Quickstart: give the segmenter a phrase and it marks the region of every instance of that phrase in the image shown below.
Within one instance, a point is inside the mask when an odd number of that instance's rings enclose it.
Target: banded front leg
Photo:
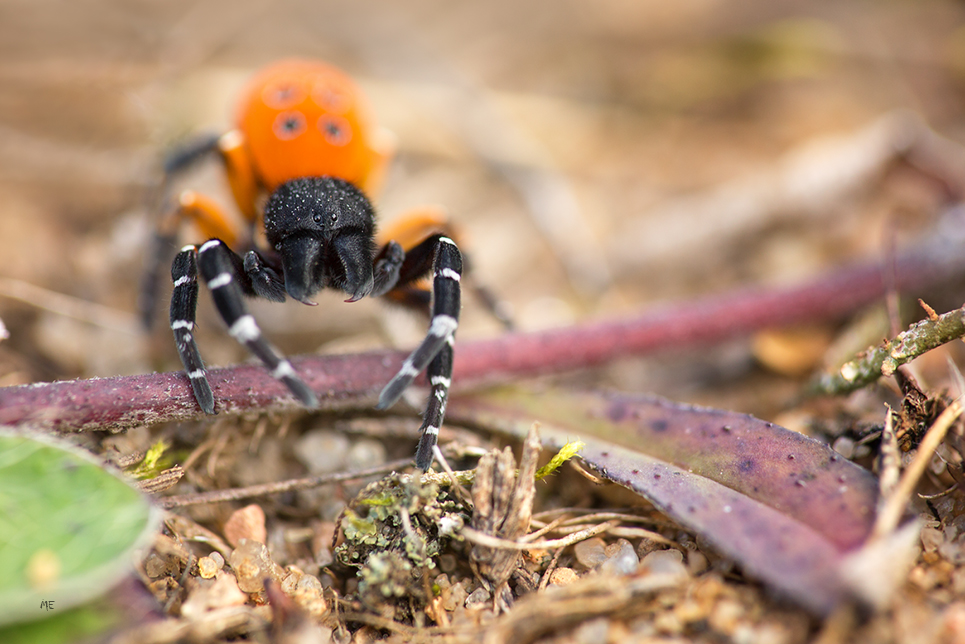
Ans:
[[[423,470],[428,470],[432,460],[432,448],[436,443],[440,427],[444,419],[449,389],[451,382],[454,334],[457,328],[460,309],[460,284],[462,269],[462,257],[456,244],[447,237],[439,236],[433,240],[435,248],[432,256],[433,284],[432,315],[427,335],[422,342],[404,362],[400,370],[381,392],[377,408],[386,409],[396,401],[419,373],[426,369],[431,388],[431,393],[421,429],[422,433],[416,457],[416,465]],[[418,246],[414,252],[407,256],[402,268],[402,274],[414,275],[419,272],[411,265],[421,261]]]
[[[424,471],[428,469],[433,459],[433,447],[437,444],[439,430],[442,425],[445,415],[452,373],[454,335],[450,334],[442,348],[427,368],[427,375],[431,389],[426,411],[420,428],[421,434],[417,449],[415,461],[417,466]]]
[[[214,414],[214,400],[210,385],[206,377],[204,365],[193,334],[194,329],[198,294],[198,281],[197,251],[195,246],[190,245],[182,248],[173,261],[171,273],[174,287],[172,292],[170,308],[170,323],[180,358],[191,384],[195,398],[202,410],[208,414]]]
[[[216,308],[228,327],[228,332],[234,339],[243,344],[266,365],[272,376],[284,383],[300,402],[309,407],[316,407],[318,403],[315,395],[298,375],[288,360],[283,356],[265,339],[252,315],[248,311],[244,301],[244,294],[257,295],[251,278],[244,270],[244,262],[220,240],[213,239],[201,246],[197,253],[197,270],[211,292]],[[201,366],[198,379],[192,377],[192,383],[199,379],[210,390],[203,366]]]

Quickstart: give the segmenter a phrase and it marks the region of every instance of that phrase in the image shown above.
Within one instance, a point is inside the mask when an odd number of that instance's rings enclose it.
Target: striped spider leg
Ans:
[[[386,409],[396,401],[417,375],[425,369],[431,390],[421,429],[421,436],[416,455],[416,466],[426,471],[431,464],[433,456],[432,449],[435,445],[445,414],[452,373],[454,336],[457,328],[460,309],[460,284],[463,265],[459,249],[450,238],[440,235],[433,235],[408,252],[400,272],[399,286],[403,286],[432,271],[433,285],[430,325],[426,337],[405,361],[396,375],[381,392],[377,408]]]

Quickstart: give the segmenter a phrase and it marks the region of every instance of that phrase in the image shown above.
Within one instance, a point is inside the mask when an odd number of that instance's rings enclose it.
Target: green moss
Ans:
[[[419,610],[429,599],[423,577],[438,566],[436,559],[445,549],[454,533],[451,526],[469,522],[471,510],[451,495],[448,487],[431,483],[423,484],[420,479],[407,476],[394,475],[364,488],[344,512],[340,525],[344,539],[334,552],[340,564],[358,568],[359,598],[368,605],[384,605],[386,599],[397,599],[396,607],[401,619],[413,610]]]

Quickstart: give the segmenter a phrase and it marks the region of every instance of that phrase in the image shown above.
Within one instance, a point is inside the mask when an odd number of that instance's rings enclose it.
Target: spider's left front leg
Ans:
[[[433,235],[406,253],[399,276],[398,284],[401,288],[431,271],[433,276],[432,315],[428,332],[423,341],[404,362],[398,373],[381,392],[377,408],[386,409],[395,402],[418,374],[425,368],[431,388],[431,392],[421,428],[421,437],[416,456],[416,466],[427,471],[432,461],[432,451],[445,415],[452,372],[454,335],[457,328],[460,309],[460,284],[462,269],[462,257],[457,246],[450,238],[440,235]]]

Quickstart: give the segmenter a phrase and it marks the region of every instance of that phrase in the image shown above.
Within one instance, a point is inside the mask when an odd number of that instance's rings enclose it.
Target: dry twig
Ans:
[[[370,477],[383,475],[389,472],[402,469],[411,465],[411,459],[401,459],[367,469],[348,472],[342,472],[255,485],[239,488],[233,488],[208,492],[167,497],[159,501],[161,506],[169,509],[183,506],[239,500],[302,489],[308,489],[331,483],[352,481]]]
[[[564,548],[610,530],[616,526],[614,522],[606,522],[571,534],[559,539],[528,542],[504,539],[483,533],[466,527],[461,531],[461,535],[469,541],[489,548],[521,551],[523,550]]]
[[[884,503],[878,515],[869,540],[882,537],[891,533],[896,529],[918,483],[925,471],[935,451],[941,443],[950,428],[962,413],[962,398],[958,398],[943,411],[925,435],[914,458],[905,470],[892,494]]]
[[[493,547],[486,542],[489,537],[500,542],[516,543],[529,529],[535,492],[535,477],[541,445],[536,424],[533,424],[524,442],[518,475],[512,451],[508,448],[486,454],[477,465],[477,475],[472,490],[474,509],[471,528],[464,528],[461,534],[476,545],[470,550],[470,562],[478,575],[492,584],[497,608],[506,611],[512,602],[512,595],[508,587],[508,581],[519,564],[519,549],[513,548]]]
[[[135,316],[129,313],[53,291],[25,282],[10,278],[0,278],[0,296],[29,304],[43,310],[81,321],[102,328],[114,330],[136,337],[143,332]]]
[[[849,393],[876,381],[882,376],[889,376],[895,373],[897,368],[928,351],[965,335],[965,308],[960,308],[934,318],[930,317],[913,325],[906,331],[897,335],[894,339],[874,349],[870,349],[844,365],[834,373],[821,375],[809,388],[814,394],[837,395]]]

